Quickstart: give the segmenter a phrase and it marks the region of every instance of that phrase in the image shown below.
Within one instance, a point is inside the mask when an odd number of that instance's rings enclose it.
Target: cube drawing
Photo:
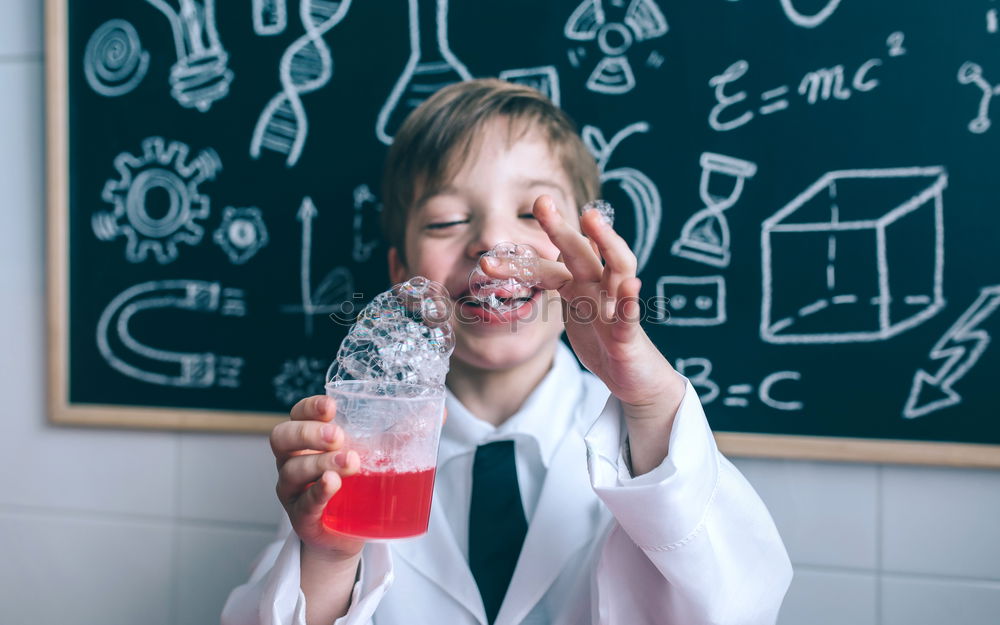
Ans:
[[[906,168],[839,170],[827,173],[762,224],[762,296],[761,339],[771,343],[846,343],[884,340],[916,326],[935,315],[944,305],[942,286],[944,255],[943,193],[948,177],[943,167],[910,167]]]

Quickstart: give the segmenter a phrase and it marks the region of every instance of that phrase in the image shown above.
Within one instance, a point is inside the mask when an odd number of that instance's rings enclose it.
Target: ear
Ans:
[[[409,276],[409,272],[406,267],[405,263],[396,247],[391,247],[388,251],[388,266],[390,279],[393,284],[397,284],[405,281]]]

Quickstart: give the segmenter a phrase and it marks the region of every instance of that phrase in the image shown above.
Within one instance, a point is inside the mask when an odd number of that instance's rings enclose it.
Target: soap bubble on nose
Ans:
[[[503,313],[514,310],[524,305],[533,295],[533,289],[538,285],[539,255],[531,245],[501,242],[482,255],[487,258],[495,258],[500,261],[499,268],[510,277],[504,278],[497,278],[490,276],[483,271],[478,262],[469,277],[470,294],[484,307]]]
[[[327,372],[327,382],[364,381],[372,383],[372,392],[379,395],[395,395],[403,391],[419,395],[424,392],[437,392],[443,387],[448,370],[449,358],[455,347],[455,338],[450,324],[451,302],[447,290],[440,284],[419,275],[376,296],[361,312],[341,344],[334,362]]]
[[[585,204],[580,210],[581,217],[591,210],[596,210],[600,214],[603,221],[609,226],[613,226],[614,222],[614,209],[611,204],[603,200],[594,200]]]

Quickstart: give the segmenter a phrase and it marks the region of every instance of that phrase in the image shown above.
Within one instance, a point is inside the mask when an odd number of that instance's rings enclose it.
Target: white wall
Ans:
[[[3,400],[0,442],[0,622],[7,624],[192,625],[214,623],[229,589],[243,579],[256,552],[270,538],[280,510],[273,497],[274,470],[265,437],[59,428],[47,425],[45,407],[43,66],[41,0],[3,0],[0,24],[0,191],[7,220],[0,229],[0,326],[5,347],[0,353],[0,396]],[[781,616],[782,625],[982,625],[1000,622],[1000,472],[739,459],[738,463],[769,505],[795,564],[796,575]]]

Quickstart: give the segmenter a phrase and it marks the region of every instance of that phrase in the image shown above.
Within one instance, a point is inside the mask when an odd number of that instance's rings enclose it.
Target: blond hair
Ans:
[[[439,90],[410,114],[397,132],[387,155],[382,182],[382,229],[389,246],[394,248],[405,258],[404,239],[409,210],[416,202],[433,194],[448,183],[475,147],[475,141],[487,123],[502,118],[508,122],[508,146],[534,130],[541,131],[566,174],[577,206],[599,196],[600,188],[599,172],[594,158],[583,143],[572,120],[550,100],[534,88],[495,79],[478,79],[453,84]]]

